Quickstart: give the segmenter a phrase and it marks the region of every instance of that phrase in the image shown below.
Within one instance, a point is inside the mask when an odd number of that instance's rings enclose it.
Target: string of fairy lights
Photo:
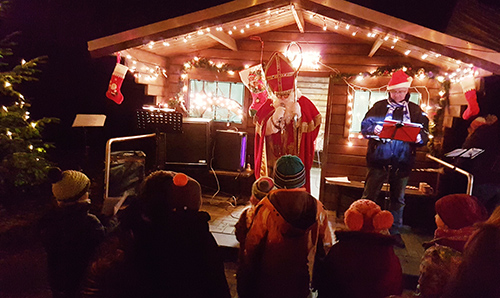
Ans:
[[[437,74],[430,74],[424,71],[418,73],[414,77],[421,80],[432,78],[443,84],[446,80],[452,83],[459,83],[464,77],[473,76],[478,76],[478,71],[473,65],[430,51],[423,50],[408,43],[402,38],[393,33],[384,32],[376,28],[363,28],[352,25],[347,22],[320,15],[312,11],[302,10],[304,17],[309,18],[310,22],[319,26],[325,31],[338,32],[343,35],[366,39],[372,39],[385,47],[399,52],[406,56],[433,63],[438,60],[456,70]],[[223,32],[231,36],[241,35],[245,37],[254,30],[262,31],[261,27],[272,24],[280,18],[286,17],[292,14],[293,4],[282,7],[268,10],[263,14],[259,14],[247,18],[247,22],[243,24],[234,21],[223,24],[201,28],[183,35],[155,41],[149,41],[143,46],[150,50],[160,47],[171,47],[182,46],[187,43],[196,41],[196,39],[207,38],[206,35],[212,31]],[[217,62],[209,59],[195,56],[183,64],[179,81],[181,86],[177,100],[184,102],[184,98],[188,96],[189,82],[189,70],[194,68],[201,67],[232,76],[240,69],[233,67],[222,61]],[[152,82],[161,77],[167,78],[167,71],[161,66],[141,61],[126,52],[129,67],[135,76]],[[294,67],[298,67],[299,61],[304,68],[319,70],[322,66],[334,70],[321,62],[321,53],[313,51],[309,51],[297,53],[288,49],[283,51],[285,55],[291,59]],[[349,127],[352,123],[353,93],[357,90],[366,90],[368,89],[344,79],[348,89],[348,97],[346,122]],[[424,86],[411,87],[417,92],[421,92],[417,89],[422,89],[428,94],[421,106],[424,112],[436,108],[430,104],[429,90]],[[215,100],[209,96],[204,97],[207,102],[201,102],[202,94],[194,94],[197,106],[209,105],[209,100]],[[353,146],[352,138],[362,138],[361,134],[349,134],[348,145]],[[358,74],[354,80],[360,83],[367,74]],[[367,91],[377,91],[384,90],[386,86],[370,89]],[[444,96],[446,90],[439,90],[439,96]],[[251,65],[245,65],[241,68],[247,68]],[[336,75],[342,75],[336,70]]]
[[[235,21],[225,24],[205,27],[183,35],[170,38],[147,42],[144,46],[151,50],[160,46],[167,47],[178,46],[191,41],[197,38],[202,38],[208,33],[215,31],[227,33],[229,35],[245,34],[246,35],[253,30],[270,24],[271,21],[276,22],[276,18],[286,15],[290,15],[293,9],[292,5],[286,6],[274,9],[268,9],[266,13],[250,17],[244,25],[240,24]],[[308,16],[311,21],[317,24],[322,24],[323,31],[342,31],[349,32],[351,36],[359,36],[365,34],[368,38],[375,39],[380,38],[382,42],[389,43],[388,47],[395,50],[399,45],[405,42],[401,38],[393,34],[385,33],[377,29],[365,29],[354,26],[346,22],[323,16],[311,11],[303,10],[304,16]],[[464,63],[459,60],[441,56],[441,54],[430,51],[426,51],[410,49],[411,45],[405,43],[405,46],[409,48],[400,51],[406,56],[410,56],[417,57],[422,60],[429,60],[441,58],[455,65],[456,70],[452,72],[443,74],[453,82],[458,82],[460,78],[469,73],[474,73],[474,66],[470,64]],[[157,65],[150,66],[131,68],[131,71],[135,71],[138,76],[149,74],[149,80],[157,79],[162,74],[166,75],[166,70]],[[309,60],[313,69],[319,69],[320,65],[319,60],[321,57],[319,53],[315,52],[306,52],[302,54],[305,66]],[[147,64],[147,62],[141,61],[128,55],[126,56],[138,64]]]

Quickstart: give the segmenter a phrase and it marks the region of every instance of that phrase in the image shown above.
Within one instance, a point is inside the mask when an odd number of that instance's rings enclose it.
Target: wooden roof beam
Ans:
[[[304,33],[304,18],[302,12],[302,11],[296,9],[294,4],[290,4],[292,14],[294,18],[297,25],[298,29],[301,33]]]
[[[372,57],[380,47],[383,43],[383,39],[379,36],[372,46],[370,53],[367,55],[370,57]]]
[[[227,34],[221,31],[213,31],[208,33],[208,36],[218,42],[230,49],[234,51],[238,51],[237,45],[235,40]]]

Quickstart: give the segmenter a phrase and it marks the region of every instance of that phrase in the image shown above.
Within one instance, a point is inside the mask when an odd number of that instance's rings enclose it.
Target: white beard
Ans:
[[[276,108],[281,106],[285,108],[285,112],[284,119],[286,124],[289,124],[294,118],[299,119],[301,116],[301,109],[299,104],[296,99],[300,98],[301,94],[299,90],[296,91],[298,97],[295,97],[295,95],[294,91],[292,91],[287,99],[282,100],[277,97],[276,97],[272,92],[270,96],[273,101],[273,107]]]

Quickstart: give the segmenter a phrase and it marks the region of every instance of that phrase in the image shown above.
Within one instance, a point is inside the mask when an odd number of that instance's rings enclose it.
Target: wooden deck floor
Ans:
[[[248,206],[244,205],[236,205],[233,198],[225,197],[204,197],[201,209],[209,213],[211,217],[211,221],[209,223],[210,229],[217,241],[219,245],[227,251],[238,249],[239,245],[234,234],[234,227],[242,212]],[[405,289],[414,289],[418,278],[420,261],[424,251],[422,243],[432,239],[432,234],[425,234],[417,233],[407,226],[402,233],[402,237],[406,245],[405,249],[395,247],[395,253],[399,256],[405,278]],[[226,263],[226,275],[232,291],[232,293],[236,293],[236,281],[234,275],[237,267],[236,263],[230,261]],[[343,225],[342,221],[337,218],[334,211],[328,211],[330,222],[335,229]]]

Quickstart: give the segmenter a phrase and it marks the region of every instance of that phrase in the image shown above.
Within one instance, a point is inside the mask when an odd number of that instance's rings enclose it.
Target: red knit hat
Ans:
[[[272,92],[278,95],[284,95],[288,94],[294,89],[295,79],[297,72],[293,67],[291,62],[282,53],[278,52],[274,52],[268,62],[266,66],[265,73],[266,80],[268,85]]]
[[[483,205],[474,197],[466,194],[451,194],[443,197],[434,203],[436,212],[444,223],[451,229],[460,229],[468,226],[472,226],[474,223],[483,221],[487,219],[487,212]]]
[[[409,88],[411,85],[413,79],[409,76],[402,70],[400,69],[393,73],[391,79],[388,84],[387,90],[391,90],[401,88]]]

